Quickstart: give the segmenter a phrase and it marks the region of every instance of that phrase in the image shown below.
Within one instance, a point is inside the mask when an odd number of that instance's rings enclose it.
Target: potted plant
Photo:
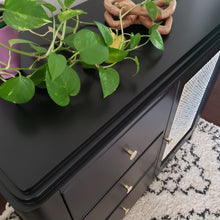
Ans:
[[[18,31],[6,25],[3,19],[3,14],[4,13],[0,12],[0,43],[10,46],[8,42],[11,39],[18,38]],[[14,68],[18,68],[20,65],[20,56],[18,53],[12,52],[9,50],[5,48],[1,48],[0,59],[1,61]],[[2,79],[7,79],[13,77],[11,76],[16,74],[16,71],[9,69],[11,70],[4,71],[6,70],[1,70],[0,72],[5,74],[3,76],[1,73]],[[18,49],[18,45],[14,45],[13,49]],[[5,67],[0,62],[0,67],[3,68]],[[4,7],[4,5],[0,3],[0,7]]]
[[[159,17],[163,16],[160,9],[161,3],[158,4],[153,1],[144,1],[136,5],[133,4],[117,7],[119,28],[114,27],[109,27],[97,21],[87,22],[80,21],[79,17],[87,13],[79,9],[70,9],[74,0],[57,0],[62,8],[56,20],[54,14],[56,7],[43,0],[6,0],[4,7],[0,7],[0,11],[3,12],[3,18],[8,27],[12,28],[18,31],[28,31],[40,37],[45,37],[48,33],[52,33],[48,48],[42,47],[36,43],[29,40],[22,39],[12,36],[8,42],[0,42],[0,46],[1,50],[7,50],[9,55],[8,60],[0,59],[0,78],[2,82],[0,89],[0,97],[10,102],[18,104],[25,103],[31,100],[35,93],[35,87],[45,87],[51,99],[57,104],[61,106],[65,106],[69,104],[71,96],[75,96],[79,93],[81,84],[80,79],[73,66],[78,63],[82,63],[84,68],[92,68],[97,69],[99,76],[104,98],[108,96],[116,90],[120,81],[119,73],[114,68],[115,64],[129,58],[137,64],[137,73],[139,69],[138,57],[129,57],[129,52],[137,49],[151,42],[158,50],[164,50],[163,40],[158,30],[161,26],[161,23],[152,23]],[[130,16],[137,17],[143,20],[150,19],[151,25],[145,26],[149,28],[149,33],[145,35],[129,33],[125,33],[124,29]],[[35,58],[35,60],[31,65],[26,67],[22,66],[18,67],[12,65],[12,55],[15,53]],[[13,46],[20,44],[29,44],[33,52],[21,51]],[[131,14],[139,7],[143,8],[143,5],[148,16],[141,16]],[[85,28],[78,29],[81,24],[96,26],[100,34]],[[111,11],[104,15],[110,26],[112,25],[109,15],[113,11],[107,7],[109,2],[105,2],[105,7]],[[35,29],[48,24],[48,29],[46,33],[38,33]],[[69,27],[67,22],[71,19],[75,21],[75,27]],[[44,59],[45,64],[36,69],[36,63]],[[22,74],[24,70],[30,70],[31,74],[26,76]],[[43,8],[47,8],[51,14],[50,19]],[[3,75],[8,75],[12,78],[6,80]],[[15,76],[9,71],[14,71],[18,74]],[[170,0],[162,0],[168,4]],[[67,51],[68,55],[63,53]],[[109,3],[114,6],[112,2]]]

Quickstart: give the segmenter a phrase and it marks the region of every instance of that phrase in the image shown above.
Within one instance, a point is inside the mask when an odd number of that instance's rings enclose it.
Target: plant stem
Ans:
[[[8,69],[6,68],[0,68],[0,70],[15,70],[13,71],[20,70],[30,70],[29,68],[17,68],[9,67]],[[39,68],[32,68],[31,70],[37,70]]]
[[[49,33],[51,33],[51,31],[49,30],[43,34],[41,34],[37,33],[32,30],[30,30],[28,31],[35,35],[40,37],[44,37],[45,36]],[[51,28],[52,28],[52,27],[51,26]]]
[[[9,51],[9,55],[7,67],[6,66],[7,70],[10,66],[11,60],[11,51]]]
[[[31,65],[28,69],[30,69],[28,70],[32,69],[36,62],[38,62],[38,59],[36,59]]]
[[[71,67],[76,64],[79,60],[76,60],[72,61],[72,63],[68,66]]]
[[[3,82],[7,82],[6,81],[3,77],[0,77],[0,78]]]
[[[62,41],[65,37],[66,31],[66,27],[67,21],[65,21],[63,27],[63,29],[61,37],[61,41],[60,41],[62,45]]]
[[[67,62],[69,62],[76,57],[79,53],[80,52],[77,52],[75,53],[69,58]]]
[[[2,47],[11,51],[24,55],[33,57],[36,55],[34,53],[30,53],[18,50],[11,47],[9,47],[1,43],[0,42],[0,47]]]
[[[73,34],[74,32],[74,35],[77,31],[79,24],[79,16],[77,16],[76,23],[74,30]]]
[[[62,48],[64,37],[65,39],[66,25],[67,22],[65,21],[63,24],[63,29],[62,34],[60,39],[60,43],[59,46],[53,51],[55,52],[59,50],[60,50],[61,46]]]
[[[41,58],[46,58],[50,53],[53,48],[57,35],[59,31],[63,24],[62,22],[57,29],[55,33],[52,41],[49,48],[48,49],[47,53],[42,57],[38,57],[40,58],[43,59]]]
[[[150,37],[150,35],[141,35],[141,37]]]
[[[7,64],[1,61],[0,60],[0,64],[5,65],[3,66],[7,66]],[[0,69],[1,69],[1,68],[0,67]]]
[[[53,31],[52,29],[53,36],[53,40],[55,37],[56,23],[56,21],[53,13],[51,12],[53,23]],[[51,49],[54,49],[54,45],[53,48]]]
[[[137,4],[131,8],[126,12],[122,15],[122,20],[123,18],[124,17],[129,13],[135,8],[144,4],[148,1],[147,0],[142,2],[138,4]]]
[[[131,8],[126,12],[122,15],[122,19],[135,8],[141,4],[140,2],[139,4],[137,4]]]
[[[126,50],[129,51],[129,52],[137,49],[147,44],[150,40],[150,37],[146,42],[140,45],[139,45],[132,49],[131,49]]]
[[[1,72],[0,71],[0,75],[7,75],[13,77],[15,77],[15,75],[9,73]]]
[[[126,7],[122,7],[120,10],[120,21],[121,29],[122,41],[120,46],[120,50],[121,49],[124,42],[124,31],[123,27],[122,14],[122,10]]]
[[[109,65],[105,66],[102,67],[105,69],[109,68],[115,65],[116,64],[118,63],[116,62]]]
[[[78,21],[80,24],[91,25],[95,26],[95,23],[86,22],[78,20]],[[77,19],[72,18],[72,20],[76,21],[77,23]]]

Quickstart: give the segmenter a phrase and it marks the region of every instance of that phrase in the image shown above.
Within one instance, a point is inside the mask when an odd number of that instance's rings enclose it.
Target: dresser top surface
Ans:
[[[77,156],[82,157],[88,153],[94,145],[116,126],[125,119],[134,103],[143,97],[148,98],[163,85],[169,85],[168,79],[172,78],[172,74],[176,74],[175,68],[179,68],[187,59],[187,55],[201,44],[205,44],[209,40],[203,41],[214,29],[219,32],[220,10],[220,0],[193,0],[195,1],[186,0],[184,1],[178,1],[171,32],[168,36],[164,36],[165,51],[162,52],[157,50],[150,44],[131,54],[131,56],[137,55],[140,61],[140,74],[133,76],[136,69],[135,63],[124,61],[116,67],[120,74],[121,81],[118,90],[112,95],[105,99],[102,98],[101,87],[96,73],[81,68],[77,68],[82,84],[81,92],[77,97],[73,97],[69,106],[63,108],[55,105],[44,92],[37,91],[37,94],[30,103],[22,105],[13,105],[0,99],[0,131],[1,144],[0,149],[0,181],[3,185],[7,185],[6,189],[11,194],[17,194],[17,197],[21,196],[26,193],[30,196],[35,193],[40,194],[56,181],[64,175],[67,170],[77,162]],[[104,11],[103,0],[94,1],[90,0],[76,7],[87,10],[88,14],[80,18],[85,21],[92,20],[96,20],[104,23],[103,15]],[[134,26],[127,31],[146,31],[143,27]],[[217,46],[220,47],[219,41]]]

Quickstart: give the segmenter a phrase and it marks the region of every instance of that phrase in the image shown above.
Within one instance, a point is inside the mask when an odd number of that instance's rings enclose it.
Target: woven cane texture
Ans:
[[[167,156],[176,145],[183,137],[191,127],[195,118],[197,112],[205,92],[208,84],[212,75],[219,56],[220,55],[220,51],[205,65],[185,84],[175,116],[171,129],[168,139],[172,139],[170,143],[166,145],[165,151],[163,156],[163,160]]]

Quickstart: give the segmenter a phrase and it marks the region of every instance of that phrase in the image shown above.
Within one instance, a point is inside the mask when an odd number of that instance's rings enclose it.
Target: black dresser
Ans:
[[[120,86],[114,94],[103,100],[100,83],[96,72],[84,69],[80,66],[75,67],[81,79],[82,87],[79,95],[71,99],[71,104],[65,108],[57,106],[51,101],[45,91],[39,90],[32,101],[28,104],[16,105],[0,100],[0,191],[24,220],[102,220],[106,219],[121,220],[179,148],[191,135],[210,91],[220,69],[219,53],[220,49],[220,0],[186,0],[177,2],[177,7],[171,32],[168,36],[164,36],[165,51],[158,51],[150,44],[141,48],[130,56],[138,55],[140,63],[140,74],[133,76],[136,67],[132,62],[124,61],[116,66],[121,78]],[[76,7],[85,10],[89,13],[81,17],[83,21],[95,20],[104,23],[104,11],[103,0],[90,0],[81,4]],[[148,33],[146,29],[141,26],[133,26],[125,31]],[[31,61],[23,56],[22,61],[25,65]],[[29,39],[30,35],[21,33],[21,37]]]

